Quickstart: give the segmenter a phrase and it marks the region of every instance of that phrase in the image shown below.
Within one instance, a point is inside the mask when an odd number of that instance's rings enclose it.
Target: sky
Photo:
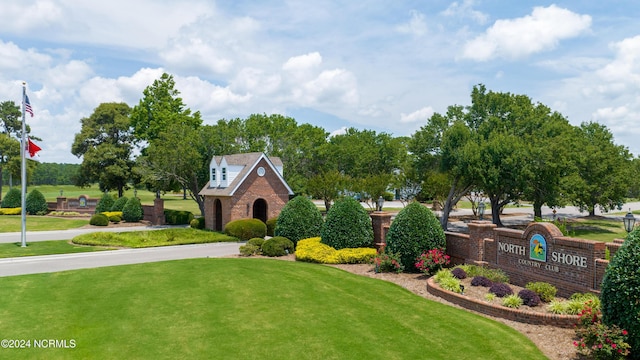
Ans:
[[[489,0],[303,1],[121,0],[99,1],[67,0],[1,0],[0,23],[0,100],[21,103],[23,81],[36,116],[26,118],[34,136],[41,138],[40,162],[79,163],[83,160],[70,154],[74,136],[80,131],[82,118],[88,117],[101,102],[124,102],[133,107],[142,99],[144,89],[165,72],[173,75],[186,107],[201,112],[204,122],[211,125],[221,119],[245,118],[254,113],[279,114],[294,117],[299,124],[310,123],[335,134],[349,127],[385,132],[397,136],[409,136],[422,127],[434,112],[444,113],[449,105],[470,105],[470,94],[474,85],[484,84],[488,90],[526,95],[565,116],[573,126],[590,120],[606,125],[614,136],[614,141],[640,156],[640,58],[640,8],[635,1],[505,1]]]

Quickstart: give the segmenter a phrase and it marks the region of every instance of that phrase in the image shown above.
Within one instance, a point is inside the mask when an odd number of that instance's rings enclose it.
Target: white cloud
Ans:
[[[446,16],[464,18],[469,18],[480,24],[485,24],[488,19],[488,15],[480,11],[472,9],[476,1],[473,0],[465,0],[460,3],[456,1],[450,4],[446,10],[441,13]]]
[[[400,122],[404,124],[414,123],[421,122],[426,122],[434,113],[433,107],[425,107],[413,112],[408,114],[402,113],[400,115]]]
[[[290,71],[295,73],[299,73],[309,71],[314,69],[321,65],[322,61],[321,55],[317,52],[314,52],[303,55],[292,57],[290,58],[283,64],[282,69],[286,71]]]
[[[39,0],[31,2],[24,1],[14,2],[6,2],[2,4],[2,12],[0,12],[0,29],[17,33],[21,33],[45,27],[63,21],[63,8],[53,1],[47,0]]]
[[[498,20],[485,33],[466,43],[463,52],[463,57],[478,61],[486,61],[496,57],[512,59],[519,58],[555,48],[561,40],[575,37],[587,31],[591,25],[591,17],[587,15],[581,15],[554,5],[547,7],[535,7],[531,15],[514,19]]]
[[[347,127],[345,126],[331,132],[328,137],[330,138],[338,135],[342,135],[346,134],[347,130]]]
[[[415,36],[424,36],[427,32],[427,27],[424,14],[420,13],[421,12],[414,10],[410,10],[411,18],[408,22],[400,25],[396,27],[396,30],[401,33],[408,34]]]

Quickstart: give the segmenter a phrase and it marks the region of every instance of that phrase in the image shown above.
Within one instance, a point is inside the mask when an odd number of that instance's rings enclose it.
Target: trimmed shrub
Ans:
[[[176,210],[164,209],[165,220],[166,224],[173,225],[186,225],[190,223],[194,218],[194,214],[188,211]]]
[[[386,239],[386,247],[389,251],[400,254],[401,261],[408,271],[417,272],[415,264],[417,258],[425,251],[439,248],[444,250],[446,246],[445,235],[438,220],[431,210],[417,202],[413,202],[400,211],[390,226]]]
[[[43,194],[37,189],[33,189],[32,191],[28,193],[25,200],[26,204],[26,213],[32,215],[42,215],[47,213],[48,207],[46,200]]]
[[[527,289],[523,289],[518,292],[518,296],[522,299],[524,305],[526,305],[530,307],[534,307],[539,305],[541,301],[541,300],[537,293],[531,290]]]
[[[197,217],[199,218],[195,218],[189,222],[191,228],[200,229],[202,229],[201,230],[205,228],[205,218],[203,217]]]
[[[557,288],[549,283],[543,282],[530,282],[526,284],[525,288],[534,291],[540,298],[544,302],[551,302],[555,297],[557,292]]]
[[[99,226],[108,226],[109,222],[109,218],[106,215],[102,214],[94,214],[90,219],[89,223],[90,225]]]
[[[4,208],[21,208],[22,205],[21,192],[17,187],[12,187],[2,199],[1,203],[1,207]]]
[[[241,256],[249,256],[256,255],[260,254],[260,248],[255,245],[250,244],[246,244],[239,247],[239,251]]]
[[[113,196],[107,193],[104,193],[98,202],[96,206],[95,213],[97,214],[105,212],[110,211],[115,202]]]
[[[127,202],[124,207],[122,211],[122,218],[127,222],[137,222],[143,219],[143,212],[142,207],[138,198],[136,197],[131,197]]]
[[[123,196],[115,200],[109,211],[119,211],[121,212],[128,201],[128,198],[125,196]]]
[[[276,236],[264,241],[261,248],[262,254],[271,257],[283,256],[285,255],[294,253],[294,245],[292,241],[284,237]]]
[[[337,264],[348,263],[352,264],[361,263],[370,263],[377,254],[376,250],[372,248],[348,248],[337,250],[327,245],[322,243],[320,237],[304,239],[298,242],[295,253],[296,257],[296,261],[300,261],[313,262],[327,264]]]
[[[265,239],[261,238],[252,238],[247,241],[247,244],[249,244],[257,246],[259,248],[261,248],[265,241]]]
[[[461,268],[457,267],[451,270],[452,274],[455,278],[461,279],[465,279],[467,276],[466,272]]]
[[[292,199],[284,206],[276,220],[274,231],[274,236],[282,236],[288,238],[295,244],[302,239],[320,236],[322,226],[324,221],[320,212],[314,203],[305,196],[297,196]]]
[[[504,283],[494,283],[494,284],[490,286],[489,291],[499,297],[502,297],[513,294],[513,291],[509,285]]]
[[[474,276],[476,277],[472,278],[471,283],[472,286],[476,286],[489,287],[493,285],[493,282],[489,279],[483,276]]]
[[[606,270],[603,281],[601,294],[600,298],[603,318],[603,322],[607,325],[615,325],[628,331],[628,342],[631,346],[631,359],[640,359],[640,277],[638,271],[638,264],[640,264],[640,228],[636,227],[627,237],[620,248],[616,253]]]
[[[20,207],[16,208],[0,208],[0,215],[21,215],[22,208]]]
[[[275,228],[278,218],[271,218],[266,221],[267,231],[267,236],[273,237]]]
[[[235,237],[242,241],[246,241],[252,238],[257,237],[264,238],[266,235],[266,226],[261,220],[257,219],[239,219],[230,222],[226,224],[224,231],[227,235]]]
[[[374,272],[376,273],[393,272],[400,273],[404,270],[404,266],[400,262],[399,256],[400,255],[388,252],[384,251],[379,252],[373,260],[374,268]]]
[[[371,247],[373,244],[373,230],[370,217],[366,211],[358,201],[351,197],[345,197],[335,202],[328,212],[326,219],[322,226],[320,233],[322,243],[332,247],[337,250],[349,248]]]

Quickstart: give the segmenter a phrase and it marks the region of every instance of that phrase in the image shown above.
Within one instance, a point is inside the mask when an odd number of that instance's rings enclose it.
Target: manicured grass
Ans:
[[[65,240],[58,240],[54,241],[28,242],[27,247],[23,248],[20,243],[12,243],[0,244],[0,258],[4,258],[30,256],[44,255],[61,254],[98,251],[105,250],[109,250],[108,248],[87,246],[80,246],[72,244]]]
[[[74,229],[89,224],[89,218],[83,219],[69,219],[45,216],[27,216],[26,221],[26,231],[33,231],[60,230]],[[0,232],[20,232],[22,227],[21,219],[21,215],[2,215],[0,218]]]
[[[85,358],[126,359],[391,359],[546,359],[526,337],[505,325],[462,310],[424,299],[392,283],[355,275],[328,266],[266,259],[222,259],[187,260],[0,278],[0,287],[7,296],[0,296],[0,333],[5,338],[75,340],[74,349],[0,349],[3,357],[18,359]]]
[[[172,228],[160,230],[127,232],[116,233],[110,232],[96,232],[79,235],[73,238],[72,242],[76,244],[123,247],[138,248],[163,246],[206,243],[219,242],[231,242],[238,241],[238,239],[224,234],[208,231],[189,228]]]
[[[626,238],[627,234],[624,228],[622,221],[603,219],[573,219],[567,223],[567,229],[569,232],[569,236],[591,240],[610,242],[617,238],[623,239]]]

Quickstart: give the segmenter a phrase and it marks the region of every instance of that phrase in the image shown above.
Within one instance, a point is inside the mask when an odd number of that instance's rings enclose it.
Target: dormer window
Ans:
[[[216,180],[216,170],[217,169],[213,168],[211,170],[211,183],[212,185],[215,184]]]
[[[222,170],[222,181],[226,181],[227,179],[227,171],[226,171],[227,169],[223,167]]]

